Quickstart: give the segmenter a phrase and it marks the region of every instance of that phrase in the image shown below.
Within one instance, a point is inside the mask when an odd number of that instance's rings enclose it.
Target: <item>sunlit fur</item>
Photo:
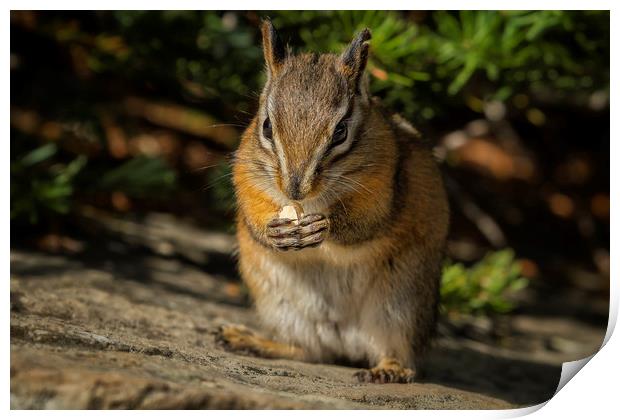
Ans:
[[[259,110],[243,135],[234,163],[234,181],[238,206],[237,230],[241,275],[248,286],[262,322],[279,341],[302,348],[304,360],[329,362],[341,358],[379,363],[382,358],[393,357],[406,366],[418,364],[424,353],[435,326],[440,268],[448,225],[448,208],[441,177],[429,149],[386,116],[379,103],[369,99],[364,79],[357,90],[348,82],[338,55],[304,54],[286,57],[275,65],[268,64],[268,80],[261,96]],[[289,183],[293,174],[300,176],[301,204],[306,214],[321,213],[329,219],[329,235],[319,247],[283,252],[273,250],[266,239],[266,226],[291,199]],[[349,137],[341,149],[329,151],[333,130],[351,105]],[[274,131],[271,140],[262,138],[262,124],[268,114]]]

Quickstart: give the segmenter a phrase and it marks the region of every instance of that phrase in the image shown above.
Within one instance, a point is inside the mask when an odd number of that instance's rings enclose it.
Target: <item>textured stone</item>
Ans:
[[[71,258],[14,250],[11,254],[11,407],[17,409],[150,408],[335,408],[477,409],[514,407],[534,404],[545,400],[553,394],[559,378],[560,364],[544,363],[510,356],[486,344],[446,337],[441,339],[430,360],[430,374],[424,382],[411,384],[360,384],[353,378],[354,368],[333,365],[311,364],[282,360],[268,360],[231,354],[217,347],[210,332],[223,323],[240,323],[256,328],[254,314],[235,279],[203,271],[191,264],[138,252],[92,250]]]

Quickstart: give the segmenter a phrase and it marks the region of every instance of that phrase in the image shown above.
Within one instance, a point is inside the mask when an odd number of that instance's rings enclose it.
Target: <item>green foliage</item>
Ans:
[[[108,166],[101,174],[98,166],[90,165],[86,156],[81,154],[67,158],[56,143],[45,143],[11,159],[10,173],[11,185],[11,220],[22,221],[35,225],[53,215],[65,215],[70,212],[77,194],[87,195],[99,192],[121,191],[132,197],[160,197],[173,190],[176,184],[176,174],[158,157],[139,156],[119,164]],[[23,144],[15,141],[11,149],[24,149]],[[20,141],[27,142],[21,136]]]
[[[446,265],[443,271],[441,289],[441,301],[443,310],[447,312],[482,314],[507,313],[514,309],[515,305],[511,298],[513,293],[526,287],[529,281],[522,276],[520,266],[514,259],[514,252],[510,250],[502,250],[488,255],[471,268],[467,268],[461,263]]]
[[[541,11],[488,11],[434,12],[419,23],[406,13],[386,11],[335,11],[331,12],[279,12],[274,19],[275,24],[291,37],[297,31],[305,50],[340,51],[350,40],[353,33],[367,27],[372,29],[373,35],[369,68],[372,74],[371,89],[389,104],[407,117],[421,123],[428,123],[453,104],[467,105],[469,95],[479,100],[492,99],[506,100],[514,93],[560,95],[578,90],[589,92],[599,89],[609,89],[609,12]]]
[[[174,172],[170,170],[162,159],[157,157],[137,156],[114,168],[105,173],[100,179],[96,187],[104,191],[120,191],[134,197],[139,197],[157,194],[163,194],[170,191],[175,185],[176,176]]]
[[[447,12],[439,12],[433,16],[437,24],[437,30],[434,42],[437,53],[437,62],[444,67],[440,72],[446,75],[455,75],[453,81],[448,87],[448,93],[454,94],[461,90],[476,71],[482,72],[488,81],[497,83],[495,94],[501,93],[502,99],[512,93],[513,85],[519,86],[519,81],[527,79],[534,84],[535,89],[541,82],[550,83],[557,88],[576,88],[582,85],[591,86],[592,81],[587,62],[579,61],[585,57],[591,60],[598,51],[606,46],[605,40],[584,44],[575,49],[568,49],[569,42],[583,39],[584,34],[579,31],[581,21],[584,16],[574,12],[556,11],[509,11],[505,12],[487,11],[460,11],[458,18]],[[592,68],[598,73],[605,70],[604,65]],[[567,83],[558,83],[560,73]]]
[[[86,165],[87,159],[83,156],[78,156],[67,164],[56,163],[52,160],[59,150],[54,143],[48,143],[32,150],[11,164],[10,170],[11,176],[11,220],[24,217],[32,224],[37,223],[42,213],[50,211],[55,213],[66,214],[69,210],[72,196],[74,192],[73,180]]]
[[[284,38],[295,50],[340,52],[351,39],[353,34],[365,27],[371,28],[373,32],[369,69],[371,73],[371,89],[397,111],[420,124],[426,124],[448,112],[450,107],[468,106],[472,98],[505,100],[517,93],[561,96],[574,91],[589,92],[609,88],[609,13],[605,11],[462,11],[410,12],[344,11],[204,12],[180,11],[143,12],[120,11],[107,18],[109,30],[97,36],[88,62],[92,71],[101,74],[122,73],[126,78],[140,85],[146,81],[162,90],[181,92],[200,100],[220,104],[222,110],[247,112],[251,110],[263,80],[263,63],[258,26],[261,18],[270,17]],[[87,34],[69,26],[62,33],[62,42],[74,42]]]
[[[132,61],[108,70],[127,72],[127,76],[135,80],[157,82],[160,88],[175,90],[205,101],[216,101],[237,110],[247,110],[251,107],[255,92],[261,80],[263,67],[261,45],[257,38],[257,29],[243,14],[235,12],[214,12],[172,11],[152,12],[118,11],[113,14],[119,25],[115,29],[131,48]]]

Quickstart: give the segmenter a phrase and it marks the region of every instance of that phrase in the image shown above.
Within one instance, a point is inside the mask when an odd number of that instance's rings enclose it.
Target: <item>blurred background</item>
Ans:
[[[234,210],[229,161],[244,127],[253,115],[264,78],[259,24],[268,15],[294,51],[340,51],[358,30],[368,26],[373,32],[368,70],[371,89],[387,106],[412,122],[432,142],[444,173],[452,208],[452,225],[442,289],[443,313],[456,320],[461,315],[500,317],[508,312],[570,317],[605,328],[609,293],[609,12],[516,11],[510,12],[478,11],[446,12],[417,11],[199,12],[187,11],[57,12],[12,11],[11,16],[11,126],[10,149],[11,205],[11,247],[86,259],[109,254],[128,256],[146,253],[177,259],[228,279],[215,293],[246,297],[231,257]]]

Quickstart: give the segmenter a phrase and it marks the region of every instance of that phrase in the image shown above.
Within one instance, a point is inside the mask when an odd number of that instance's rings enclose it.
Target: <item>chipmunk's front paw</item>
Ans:
[[[323,215],[317,214],[310,214],[302,217],[299,221],[277,218],[269,222],[267,229],[267,237],[272,245],[277,249],[282,251],[291,250],[299,250],[308,247],[314,247],[319,245],[325,239],[328,229],[328,221]]]
[[[399,367],[394,369],[379,367],[361,370],[355,373],[354,375],[358,380],[359,382],[384,384],[389,383],[413,383],[415,379],[415,372],[411,369]]]

